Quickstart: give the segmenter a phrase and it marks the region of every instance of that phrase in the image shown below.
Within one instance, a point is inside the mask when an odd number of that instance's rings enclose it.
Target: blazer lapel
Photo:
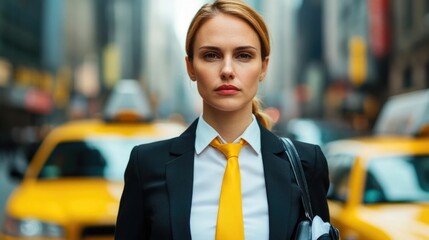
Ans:
[[[173,239],[191,239],[190,226],[189,224],[190,220],[190,214],[192,201],[193,181],[194,157],[194,149],[196,124],[198,120],[196,120],[184,133],[173,142],[171,152],[173,159],[166,164],[166,175],[167,189],[169,197],[170,211],[170,217]]]
[[[292,205],[295,193],[292,186],[290,164],[284,156],[284,148],[278,137],[263,127],[261,127],[261,146],[267,195],[269,216],[269,239],[289,239],[292,233],[294,225],[294,221],[292,221]]]

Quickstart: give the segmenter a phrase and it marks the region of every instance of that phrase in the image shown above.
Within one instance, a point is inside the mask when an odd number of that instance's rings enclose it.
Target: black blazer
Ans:
[[[167,239],[186,240],[191,239],[190,226],[190,217],[192,197],[195,143],[195,134],[198,118],[183,134],[176,138],[137,146],[132,150],[127,168],[125,172],[125,186],[122,194],[115,233],[115,240],[135,240],[147,239],[162,240]],[[261,147],[268,203],[269,221],[269,239],[291,239],[298,221],[305,218],[300,197],[300,191],[296,183],[288,160],[281,142],[275,135],[260,125],[261,133]],[[329,184],[327,162],[319,146],[294,141],[302,162],[308,184],[314,214],[319,216],[325,221],[329,221],[329,213],[326,196]]]

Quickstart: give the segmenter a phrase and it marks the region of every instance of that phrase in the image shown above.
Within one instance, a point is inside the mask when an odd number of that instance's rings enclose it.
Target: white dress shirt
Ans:
[[[192,239],[199,240],[215,239],[216,225],[219,199],[223,177],[226,165],[226,160],[223,154],[209,145],[215,137],[220,136],[201,116],[198,121],[196,131],[193,192],[192,201],[190,224]],[[253,120],[242,135],[233,142],[237,142],[242,138],[248,143],[243,146],[239,156],[239,160],[241,179],[242,202],[244,223],[245,240],[263,240],[269,238],[269,231],[268,208],[264,174],[261,152],[260,130],[254,115]]]

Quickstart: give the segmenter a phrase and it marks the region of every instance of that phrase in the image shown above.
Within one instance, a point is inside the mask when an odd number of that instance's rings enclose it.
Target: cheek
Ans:
[[[196,77],[196,81],[198,92],[201,94],[199,95],[204,95],[204,93],[209,91],[210,87],[210,83],[215,81],[212,81],[213,76],[211,76],[211,74],[206,71],[198,71],[198,69],[195,73]]]
[[[241,78],[249,88],[258,88],[260,81],[261,72],[260,69],[256,68],[257,69],[253,69],[249,70],[250,69],[244,70],[242,71]]]
[[[211,84],[212,83],[213,85],[216,81],[215,80],[217,76],[216,72],[215,70],[210,68],[206,68],[198,66],[198,67],[195,68],[195,74],[198,85],[205,86],[207,86]]]

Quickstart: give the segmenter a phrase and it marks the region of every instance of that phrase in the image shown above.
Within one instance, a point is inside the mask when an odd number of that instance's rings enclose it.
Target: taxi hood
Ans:
[[[372,225],[382,230],[393,239],[404,239],[411,240],[429,239],[429,202],[424,203],[419,203],[405,204],[401,203],[395,204],[384,204],[364,207],[358,210],[358,215],[363,221]]]
[[[32,182],[27,182],[21,185],[12,195],[8,203],[8,213],[12,216],[19,218],[31,218],[42,219],[47,221],[62,222],[115,222],[118,210],[119,203],[123,188],[123,182],[111,182],[104,179],[67,179],[65,180],[47,180]]]

